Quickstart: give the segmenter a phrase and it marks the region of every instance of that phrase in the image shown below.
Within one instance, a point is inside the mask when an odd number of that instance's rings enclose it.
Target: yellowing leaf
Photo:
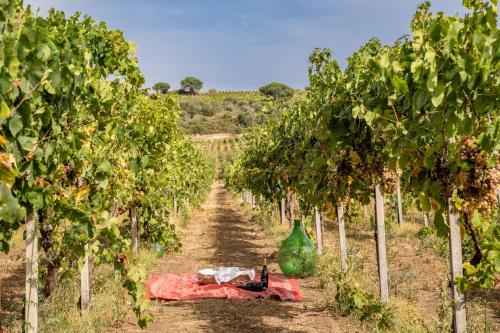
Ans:
[[[431,206],[430,201],[428,195],[424,192],[419,192],[418,194],[418,198],[419,200],[421,209],[425,212],[431,211],[430,210]]]
[[[438,83],[438,80],[436,71],[432,71],[429,75],[429,76],[426,83],[427,89],[430,91],[428,92],[433,92],[436,87]]]
[[[427,61],[431,63],[434,63],[436,53],[435,52],[432,48],[428,48],[426,52],[424,58]]]
[[[6,101],[2,101],[0,105],[0,120],[2,120],[6,118],[10,115],[10,109],[6,103],[4,102]]]
[[[383,54],[380,59],[380,65],[383,69],[384,68],[388,67],[389,63],[389,59],[387,54]]]
[[[423,31],[421,30],[414,30],[413,33],[413,47],[416,51],[420,50],[421,47],[423,43]]]
[[[393,69],[395,72],[399,72],[403,71],[403,69],[400,63],[401,62],[395,61],[393,61],[392,65]]]
[[[13,183],[17,175],[17,171],[15,168],[15,160],[13,156],[13,155],[6,153],[0,153],[0,181],[4,182],[9,188]]]
[[[82,197],[88,193],[90,189],[88,185],[85,185],[77,190],[75,195],[75,199],[76,201],[80,201]]]
[[[352,109],[352,115],[354,118],[358,118],[363,112],[364,108],[363,105],[355,105]]]
[[[436,89],[434,90],[434,94],[432,98],[431,97],[431,101],[434,107],[437,107],[442,104],[444,97],[444,86],[440,81],[437,85]]]
[[[422,60],[418,58],[412,62],[411,65],[411,72],[414,73],[415,73],[420,66],[421,66],[422,62]]]

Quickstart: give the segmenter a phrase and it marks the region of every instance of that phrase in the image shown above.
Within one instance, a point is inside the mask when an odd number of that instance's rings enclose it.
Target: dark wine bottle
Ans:
[[[246,284],[241,286],[237,286],[237,288],[243,289],[248,291],[259,292],[265,291],[267,288],[262,281],[257,282],[253,281],[251,281]]]
[[[265,258],[264,263],[264,265],[262,269],[260,279],[264,287],[267,289],[268,285],[268,278],[269,280],[267,266],[267,261]]]
[[[265,259],[264,264],[260,276],[260,281],[256,282],[257,281],[251,281],[246,284],[241,286],[237,286],[237,288],[243,289],[248,291],[259,292],[267,290],[268,286],[268,277],[267,262]]]

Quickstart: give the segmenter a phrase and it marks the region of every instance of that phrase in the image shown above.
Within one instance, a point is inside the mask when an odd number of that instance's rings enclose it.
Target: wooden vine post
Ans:
[[[498,189],[497,190],[497,194],[496,192],[497,199],[497,203],[500,209],[500,188]]]
[[[347,244],[345,230],[345,222],[344,209],[343,205],[339,203],[338,205],[337,203],[337,216],[338,226],[339,238],[340,256],[341,268],[343,272],[347,272],[348,268],[347,261]]]
[[[84,311],[89,309],[91,302],[90,279],[91,279],[90,272],[90,256],[88,253],[89,246],[88,242],[85,246],[84,264],[81,271],[81,298],[80,302],[81,310]]]
[[[384,195],[382,191],[381,187],[378,183],[375,187],[375,209],[376,231],[377,256],[378,262],[379,279],[380,289],[380,296],[382,301],[384,302],[388,301],[389,297],[388,278],[388,269],[386,249],[385,229],[384,212]]]
[[[177,199],[175,195],[173,197],[173,217],[176,218],[177,218],[178,212]]]
[[[322,224],[321,215],[317,207],[314,208],[315,233],[317,244],[317,251],[318,255],[322,255],[323,251],[323,241]]]
[[[38,239],[36,229],[36,214],[32,213],[27,216],[26,221],[26,265],[25,288],[25,326],[26,324],[25,333],[36,333],[38,330]]]
[[[453,202],[449,198],[448,203],[449,233],[449,247],[450,259],[452,296],[453,298],[453,333],[462,333],[466,331],[466,319],[465,298],[464,294],[459,291],[457,286],[454,282],[456,278],[463,275],[462,258],[462,246],[460,226],[458,216],[458,212]]]
[[[284,224],[285,214],[285,198],[281,198],[280,203],[280,224]]]
[[[401,185],[400,181],[398,181],[397,184],[396,193],[397,191],[397,200],[398,218],[398,222],[400,226],[403,224],[403,206],[402,202]]]
[[[429,218],[428,213],[424,212],[423,211],[423,216],[424,226],[427,227],[429,226]]]
[[[137,217],[137,212],[135,208],[130,208],[129,213],[129,215],[131,223],[131,244],[133,256],[138,254],[139,240],[139,227]]]

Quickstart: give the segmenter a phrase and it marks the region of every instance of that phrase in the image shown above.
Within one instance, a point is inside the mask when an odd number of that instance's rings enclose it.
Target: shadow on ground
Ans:
[[[249,300],[233,301],[208,299],[191,303],[193,309],[198,317],[207,323],[204,328],[207,332],[247,332],[251,331],[272,332],[293,332],[298,333],[307,331],[294,329],[287,324],[289,319],[300,314],[301,309],[288,303],[265,300]],[[247,268],[253,268],[259,272],[266,257],[273,252],[273,248],[262,241],[261,228],[246,221],[230,202],[230,198],[224,190],[219,190],[216,195],[217,206],[215,219],[217,223],[211,226],[215,235],[215,251],[205,259],[214,263],[214,267],[234,265]]]
[[[5,268],[5,271],[0,274],[0,333],[4,328],[5,332],[10,332],[12,327],[18,327],[23,315],[22,311],[23,307],[24,288],[24,280],[25,268],[23,263],[18,260],[13,263],[12,260],[8,263],[6,258],[0,258],[0,260],[6,260],[5,264],[10,267],[0,267],[2,270]]]

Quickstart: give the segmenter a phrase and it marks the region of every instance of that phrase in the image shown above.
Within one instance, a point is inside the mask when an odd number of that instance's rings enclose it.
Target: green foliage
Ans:
[[[487,230],[481,244],[483,253],[485,253],[487,257],[480,262],[476,267],[469,262],[465,262],[464,267],[465,273],[464,277],[459,278],[457,282],[460,290],[468,290],[478,288],[489,288],[496,283],[496,275],[500,270],[500,225],[497,223],[488,227],[492,230]]]
[[[181,125],[186,133],[193,134],[238,133],[244,131],[248,127],[255,125],[262,116],[262,106],[265,100],[264,96],[256,91],[230,91],[226,92],[214,91],[196,95],[184,95],[180,96],[180,102],[182,112],[181,119]],[[264,115],[266,119],[276,115]]]
[[[271,82],[259,88],[259,91],[263,94],[269,97],[271,97],[277,99],[284,98],[288,98],[292,97],[294,92],[293,89],[286,85],[282,83],[276,82]]]
[[[125,40],[121,31],[109,30],[104,23],[97,24],[92,18],[78,14],[67,18],[63,12],[51,10],[45,18],[38,16],[17,0],[0,1],[0,47],[2,54],[0,72],[0,216],[0,250],[8,251],[7,243],[13,231],[20,227],[25,212],[35,213],[39,217],[37,229],[41,231],[41,241],[46,257],[39,260],[49,269],[53,269],[63,277],[77,271],[88,243],[96,264],[112,261],[123,276],[125,285],[134,301],[134,309],[142,326],[151,319],[146,313],[144,270],[138,265],[124,265],[130,255],[129,227],[115,215],[137,207],[142,224],[154,219],[159,221],[149,233],[172,250],[179,246],[167,217],[172,207],[172,197],[187,198],[196,206],[206,193],[212,174],[212,166],[190,141],[184,138],[178,126],[179,110],[177,101],[169,96],[147,97],[140,90],[143,80],[132,45]]]
[[[213,116],[215,113],[214,109],[212,108],[210,104],[206,104],[204,103],[201,105],[200,112],[203,116]]]
[[[331,308],[343,316],[354,316],[362,322],[367,324],[375,331],[389,331],[395,329],[403,324],[398,322],[400,319],[394,307],[389,303],[384,303],[376,296],[363,290],[356,282],[355,277],[352,271],[345,273],[340,269],[340,263],[332,255],[332,253],[328,253],[319,260],[317,274],[322,285],[327,288],[327,291],[332,293],[333,297],[328,303]]]
[[[244,127],[248,126],[251,122],[248,116],[244,114],[238,114],[237,118],[237,122],[240,126]]]
[[[343,315],[353,315],[363,322],[372,322],[377,329],[383,331],[392,330],[395,326],[395,318],[394,313],[390,306],[381,302],[378,297],[361,290],[355,283],[351,283],[341,281],[337,284],[337,288],[335,297],[336,303],[335,308]]]
[[[122,277],[116,274],[112,265],[104,264],[98,266],[93,270],[92,283],[92,306],[89,310],[82,313],[77,306],[80,295],[80,280],[78,275],[69,277],[64,283],[58,284],[51,297],[40,306],[40,332],[64,333],[95,332],[106,332],[113,329],[118,329],[126,322],[129,311],[127,292],[121,285],[123,281]],[[145,271],[150,272],[153,267],[158,264],[158,260],[152,251],[140,250],[138,259],[144,266]]]
[[[195,77],[189,76],[191,77],[187,77],[181,81],[180,85],[181,85],[179,92],[182,94],[194,95],[198,93],[201,89],[203,86],[203,82],[197,78]]]
[[[158,93],[164,94],[168,93],[168,92],[170,88],[170,84],[163,82],[159,82],[155,84],[154,84],[152,88],[154,90]]]
[[[314,206],[331,213],[335,205],[346,204],[352,200],[367,203],[376,185],[382,185],[385,193],[390,194],[401,179],[405,189],[415,194],[417,207],[424,212],[434,211],[434,225],[439,236],[448,236],[447,215],[449,203],[461,212],[465,232],[470,236],[480,263],[465,263],[466,275],[459,285],[462,289],[478,287],[487,288],[494,285],[494,277],[499,271],[498,224],[494,217],[497,210],[495,192],[500,184],[500,95],[498,90],[500,74],[496,2],[472,1],[464,3],[470,11],[462,17],[429,13],[429,2],[420,6],[411,24],[412,34],[399,39],[391,46],[382,45],[378,39],[371,39],[347,59],[347,67],[343,71],[329,50],[316,49],[310,57],[309,78],[310,82],[307,99],[296,103],[276,106],[282,110],[281,118],[268,123],[252,132],[239,159],[228,171],[228,184],[238,191],[246,189],[271,201],[296,193],[304,210]]]
[[[260,92],[265,95],[276,99],[284,99],[292,97],[294,93],[294,90],[286,85],[281,83],[276,82],[272,82],[261,87],[259,89]]]
[[[0,182],[0,221],[2,222],[0,225],[0,252],[9,252],[9,240],[12,236],[13,231],[19,228],[21,222],[25,215],[25,209],[18,203],[16,199],[12,194],[9,188],[4,183]]]
[[[248,131],[252,126],[265,124],[268,121],[276,118],[281,114],[282,110],[278,105],[285,104],[292,104],[304,98],[305,94],[301,91],[296,91],[294,95],[291,99],[283,100],[270,100],[258,91],[213,91],[194,95],[179,95],[180,104],[182,112],[181,117],[181,126],[186,134],[242,133]]]

